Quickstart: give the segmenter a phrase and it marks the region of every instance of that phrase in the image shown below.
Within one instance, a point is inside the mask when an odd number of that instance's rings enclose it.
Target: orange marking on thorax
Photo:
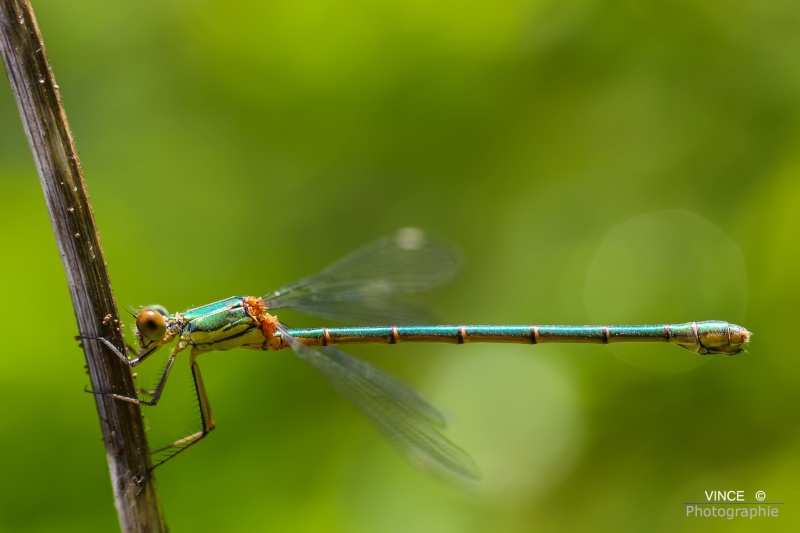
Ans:
[[[258,297],[249,296],[244,298],[244,302],[246,307],[246,311],[254,318],[260,321],[265,310],[265,306],[262,298]]]
[[[262,318],[261,323],[261,327],[264,334],[268,339],[273,336],[274,336],[277,331],[277,326],[278,322],[277,318],[269,314],[265,314]]]
[[[277,336],[275,335],[278,329],[277,327],[279,323],[278,318],[267,313],[264,313],[261,318],[261,328],[266,340],[265,345],[265,349],[276,350],[281,350],[284,346],[282,337]]]
[[[266,307],[261,297],[247,296],[244,300],[247,312],[257,321],[266,339],[264,345],[263,349],[276,350],[280,350],[284,348],[283,338],[276,336],[278,321],[277,317],[273,316],[266,312]]]

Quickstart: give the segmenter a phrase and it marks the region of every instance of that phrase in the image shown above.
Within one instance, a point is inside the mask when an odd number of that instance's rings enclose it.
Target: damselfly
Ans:
[[[180,313],[169,314],[161,305],[145,307],[137,314],[135,334],[140,346],[131,360],[108,341],[99,338],[132,368],[138,365],[166,344],[177,341],[155,390],[146,394],[152,398],[148,400],[107,393],[120,400],[150,406],[158,404],[177,354],[190,348],[189,360],[200,410],[201,430],[166,447],[174,452],[154,466],[161,464],[206,437],[215,424],[196,358],[205,352],[241,348],[261,350],[290,349],[324,375],[336,389],[354,403],[370,421],[414,463],[423,468],[450,476],[476,478],[477,470],[470,457],[440,432],[445,423],[442,415],[409,386],[362,361],[331,347],[336,344],[365,343],[440,342],[444,343],[497,342],[531,344],[562,342],[606,344],[620,342],[664,342],[676,344],[698,354],[738,355],[751,336],[743,327],[720,321],[691,322],[680,324],[630,326],[534,326],[406,325],[421,312],[404,296],[437,286],[451,278],[459,263],[455,249],[446,241],[414,229],[406,229],[368,245],[317,274],[262,297],[233,297]],[[300,311],[316,317],[360,323],[387,323],[393,325],[292,329],[280,322],[272,312],[283,309]]]

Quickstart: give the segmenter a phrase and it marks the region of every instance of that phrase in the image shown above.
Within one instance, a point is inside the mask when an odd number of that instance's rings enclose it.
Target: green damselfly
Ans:
[[[620,342],[664,342],[676,344],[698,354],[738,355],[750,338],[750,332],[739,326],[720,321],[634,326],[534,326],[406,325],[422,312],[403,297],[409,294],[432,288],[450,279],[458,267],[458,253],[447,241],[412,228],[381,239],[348,256],[314,276],[307,278],[262,297],[233,297],[181,313],[169,314],[162,306],[145,306],[137,315],[135,333],[139,346],[131,360],[106,340],[98,338],[133,368],[165,345],[177,341],[155,390],[147,393],[149,401],[106,392],[120,400],[143,405],[157,405],[178,352],[190,349],[189,360],[200,410],[201,429],[165,448],[175,450],[155,467],[204,438],[216,426],[196,359],[202,353],[240,348],[263,350],[289,349],[321,372],[339,392],[351,400],[376,427],[417,465],[435,472],[463,478],[477,478],[477,470],[471,458],[440,432],[445,423],[443,416],[408,385],[360,360],[330,346],[337,344],[364,343],[440,342],[444,343],[497,342],[531,344],[562,342],[606,344]],[[316,317],[360,323],[387,323],[393,325],[291,329],[269,313],[282,309],[300,311]]]

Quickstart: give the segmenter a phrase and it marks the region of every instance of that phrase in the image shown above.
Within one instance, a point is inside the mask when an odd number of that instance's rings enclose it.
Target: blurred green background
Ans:
[[[291,354],[238,351],[211,354],[200,360],[219,428],[206,442],[156,472],[171,530],[402,532],[647,531],[797,531],[798,370],[797,325],[800,205],[800,5],[793,2],[491,2],[223,2],[219,1],[63,2],[40,0],[35,8],[77,143],[120,307],[160,303],[175,312],[232,295],[263,293],[318,270],[345,253],[399,227],[418,226],[447,236],[460,245],[466,262],[454,283],[426,297],[446,323],[641,323],[720,319],[744,325],[755,333],[749,356],[703,358],[672,346],[378,346],[348,350],[414,384],[452,419],[448,435],[471,453],[484,473],[482,486],[465,492],[414,471],[320,376]],[[0,376],[2,472],[0,522],[1,531],[113,531],[118,527],[93,399],[81,390],[88,382],[66,283],[33,163],[12,95],[0,82],[0,217],[4,338]],[[164,444],[195,428],[186,357],[179,360],[160,406],[147,412],[152,446]],[[705,500],[704,490],[766,491],[768,501],[784,501],[777,519],[686,518],[682,502]],[[162,363],[153,360],[141,374],[142,384],[152,383]]]

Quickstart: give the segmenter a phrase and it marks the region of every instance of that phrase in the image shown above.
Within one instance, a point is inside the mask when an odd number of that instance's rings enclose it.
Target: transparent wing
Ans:
[[[414,465],[422,469],[457,479],[475,479],[479,477],[476,465],[468,455],[440,433],[439,429],[444,427],[445,423],[441,414],[407,385],[388,374],[362,361],[331,347],[311,348],[290,335],[284,327],[279,325],[282,336],[297,355],[319,371],[329,380],[337,391],[346,397],[394,444],[405,454]]]
[[[287,286],[264,297],[267,309],[292,309],[315,317],[365,324],[384,322],[395,324],[409,323],[418,320],[426,321],[429,315],[423,308],[408,300],[408,295],[436,287],[450,280],[458,269],[460,259],[456,248],[448,241],[414,228],[405,228],[392,235],[386,236],[358,250],[335,263],[320,273]]]

